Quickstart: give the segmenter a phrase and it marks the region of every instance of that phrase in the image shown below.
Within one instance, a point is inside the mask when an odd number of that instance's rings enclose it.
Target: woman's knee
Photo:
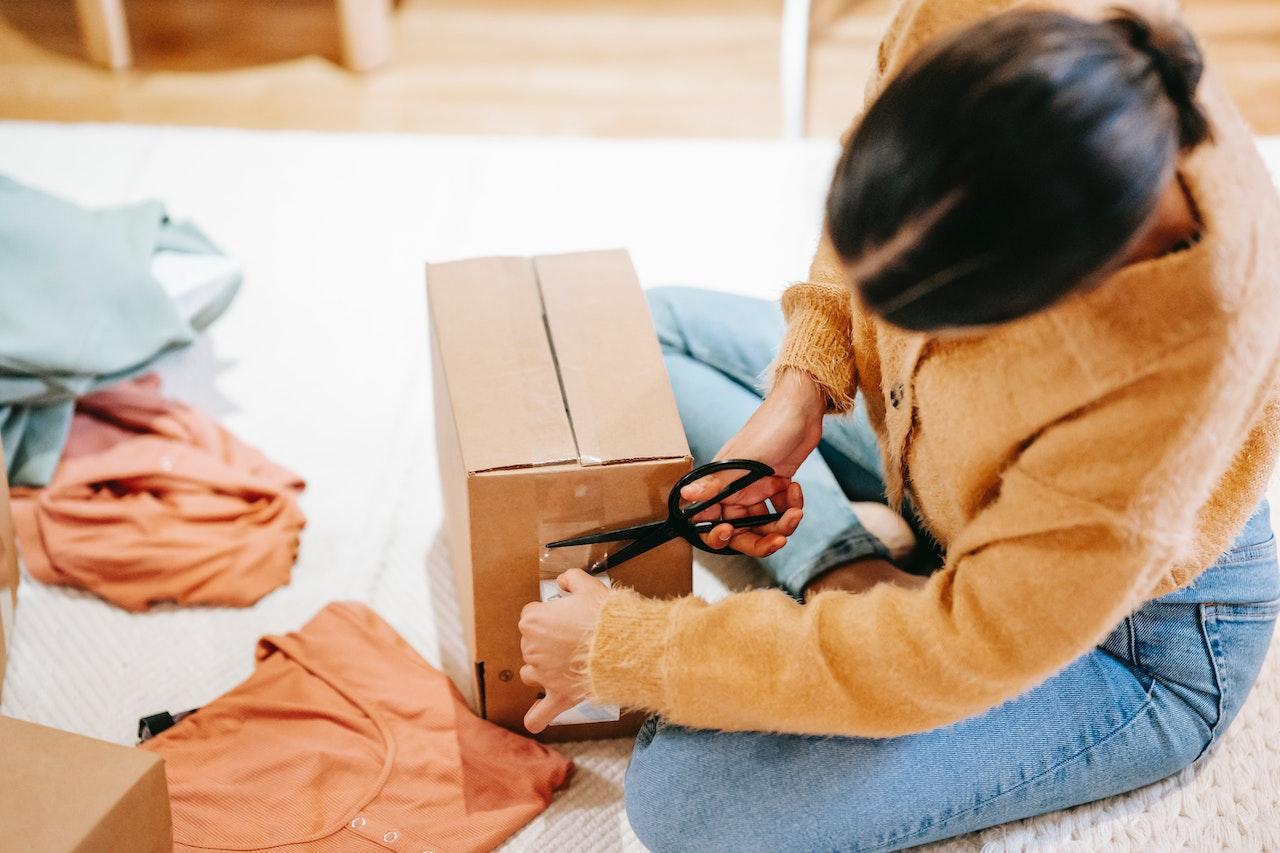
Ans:
[[[681,728],[651,718],[638,737],[625,782],[625,808],[634,833],[645,846],[656,853],[692,850],[705,851],[757,849],[805,849],[788,828],[785,816],[795,805],[775,784],[777,778],[761,771],[756,763],[774,736],[751,733],[730,733]]]
[[[665,766],[655,753],[652,743],[654,719],[645,723],[647,731],[642,729],[626,773],[624,789],[625,806],[628,819],[634,833],[647,849],[654,851],[677,849],[679,819],[669,807],[669,783],[671,775],[677,768]]]
[[[662,286],[648,289],[645,293],[657,337],[664,350],[684,349],[684,337],[680,323],[681,305],[686,302],[695,289],[681,286]]]
[[[701,763],[696,753],[703,748],[696,734],[679,729],[668,729],[659,721],[651,719],[639,736],[626,776],[624,796],[627,815],[633,831],[646,848],[656,852],[716,848],[714,824],[719,810],[713,808],[707,795],[709,780],[706,774],[695,770]],[[679,731],[684,737],[671,737]]]

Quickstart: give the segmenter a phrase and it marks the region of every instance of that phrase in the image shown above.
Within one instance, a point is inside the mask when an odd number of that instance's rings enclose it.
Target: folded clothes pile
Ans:
[[[221,257],[221,251],[191,223],[171,221],[160,202],[150,201],[115,209],[89,210],[0,176],[0,327],[0,425],[10,485],[42,486],[52,477],[68,435],[75,398],[146,371],[159,356],[186,346],[227,308],[241,284],[239,269],[223,270],[198,289],[173,293],[155,276],[154,263],[173,256]]]
[[[162,602],[247,607],[289,580],[305,522],[299,503],[304,481],[183,402],[167,398],[150,366],[163,355],[183,347],[225,310],[240,284],[238,269],[205,268],[194,287],[170,277],[175,257],[223,258],[195,227],[173,223],[158,203],[91,212],[0,177],[0,429],[18,549],[31,576],[45,583],[81,587],[131,612]],[[195,712],[155,714],[140,721],[141,748],[164,757],[164,774],[153,757],[34,726],[8,725],[0,735],[24,740],[9,773],[9,825],[0,825],[0,848],[28,849],[34,833],[41,849],[331,851],[376,850],[454,852],[490,850],[543,810],[574,768],[562,754],[476,716],[448,677],[433,668],[366,606],[331,603],[298,632],[260,640],[253,676]],[[14,623],[2,607],[10,598],[8,523],[0,535],[0,628]]]
[[[164,355],[187,346],[227,308],[240,286],[241,274],[209,239],[190,223],[174,222],[157,201],[104,210],[89,210],[0,177],[0,381],[0,427],[21,553],[32,575],[44,582],[84,587],[125,608],[140,611],[159,601],[246,606],[288,581],[305,521],[297,500],[303,480],[271,462],[189,406],[161,397],[157,378],[134,379]],[[198,275],[182,275],[183,263],[199,267]]]
[[[457,852],[489,850],[543,810],[569,777],[573,762],[551,749],[473,715],[452,681],[421,658],[388,625],[362,604],[331,603],[297,633],[265,637],[258,643],[256,669],[247,681],[144,742],[142,748],[163,755],[169,784],[175,850],[272,850],[313,853],[364,850]]]
[[[84,587],[128,610],[145,610],[154,602],[247,606],[289,579],[305,520],[296,498],[303,488],[301,477],[271,462],[198,411],[162,396],[158,377],[148,375],[84,397],[77,404],[63,456],[51,483],[43,489],[14,488],[11,504],[20,547],[29,572],[43,582]]]

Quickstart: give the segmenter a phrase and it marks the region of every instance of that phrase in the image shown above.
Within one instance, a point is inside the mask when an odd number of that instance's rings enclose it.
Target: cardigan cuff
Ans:
[[[782,306],[788,321],[788,327],[771,371],[774,381],[783,369],[801,370],[813,378],[827,398],[829,414],[845,412],[852,408],[856,394],[851,337],[851,319],[848,293],[842,289],[804,283],[791,286],[783,295]]]
[[[615,589],[608,596],[597,621],[588,656],[587,674],[592,701],[601,704],[613,704],[665,713],[669,708],[666,663],[670,637],[681,600],[663,600],[647,598],[627,589]]]

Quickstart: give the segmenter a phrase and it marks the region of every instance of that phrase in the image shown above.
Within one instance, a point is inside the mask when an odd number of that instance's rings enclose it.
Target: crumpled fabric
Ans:
[[[141,611],[162,600],[190,604],[247,606],[289,580],[305,518],[297,500],[305,485],[298,475],[274,463],[196,409],[161,396],[158,376],[148,375],[83,397],[77,405],[63,457],[51,483],[43,489],[15,488],[12,495],[14,521],[25,566],[38,581],[82,587],[128,610]]]
[[[222,255],[218,247],[190,223],[172,221],[159,201],[149,201],[111,209],[89,210],[0,176],[0,429],[10,484],[40,486],[50,482],[71,425],[75,398],[146,371],[160,356],[187,346],[230,305],[242,281],[238,270],[226,275],[192,304],[179,304],[152,273],[153,258],[162,251],[201,255]]]
[[[384,851],[450,853],[488,852],[543,811],[569,780],[574,764],[555,750],[475,716],[449,678],[424,660],[384,621],[363,603],[331,602],[297,632],[263,637],[257,646],[255,672],[245,681],[140,745],[164,758],[172,808],[175,851],[277,851],[281,853],[340,853]]]

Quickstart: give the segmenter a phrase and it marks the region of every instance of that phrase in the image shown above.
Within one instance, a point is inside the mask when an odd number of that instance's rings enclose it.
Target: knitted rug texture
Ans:
[[[190,216],[245,269],[245,284],[232,309],[194,347],[162,366],[167,392],[200,408],[309,482],[302,502],[309,521],[291,582],[248,609],[160,607],[133,615],[78,590],[45,586],[27,577],[22,583],[0,713],[129,744],[139,715],[199,706],[247,677],[258,636],[296,629],[332,599],[368,602],[427,659],[449,671],[464,660],[446,545],[440,535],[441,507],[434,450],[423,280],[423,263],[478,255],[529,254],[622,246],[630,248],[644,285],[691,284],[772,298],[804,273],[821,224],[821,203],[836,151],[833,142],[606,141],[233,131],[212,129],[0,122],[0,169],[15,178],[91,206],[161,197],[175,216]],[[945,842],[933,850],[1280,850],[1280,653],[1278,640],[1242,713],[1218,746],[1185,772],[1136,792]],[[630,741],[565,744],[579,771],[546,811],[506,843],[509,851],[641,851],[626,821],[622,793]],[[730,562],[695,567],[695,591],[710,597],[759,580],[748,563]],[[1265,154],[1280,173],[1280,139],[1260,141]]]

